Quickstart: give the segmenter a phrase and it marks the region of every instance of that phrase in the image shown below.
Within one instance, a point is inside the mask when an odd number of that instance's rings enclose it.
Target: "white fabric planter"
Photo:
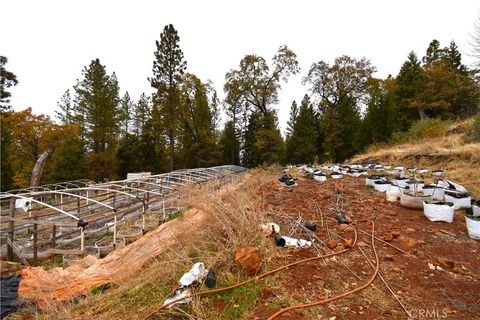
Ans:
[[[430,196],[418,195],[416,197],[410,192],[408,193],[402,193],[401,197],[400,198],[400,204],[405,207],[412,208],[420,209],[423,208],[423,202],[432,200]]]
[[[379,192],[385,192],[390,190],[392,186],[390,183],[385,183],[382,181],[378,181],[374,183],[374,189]]]
[[[444,189],[441,187],[431,188],[429,187],[425,188],[425,185],[422,189],[422,191],[425,195],[429,195],[432,196],[432,199],[437,200],[443,200],[445,196],[445,189]]]
[[[433,170],[432,173],[433,176],[435,176],[439,177],[443,175],[444,171],[442,170]]]
[[[461,198],[457,198],[452,196],[447,193],[445,195],[445,201],[454,203],[456,211],[457,209],[466,208],[470,208],[471,206],[471,196]]]
[[[408,179],[394,179],[394,183],[398,185],[399,186],[403,187],[407,186],[407,183]]]
[[[424,215],[431,221],[443,221],[451,223],[453,221],[454,213],[454,204],[450,202],[438,204],[433,203],[429,203],[426,201],[423,202]]]
[[[407,185],[409,186],[411,191],[413,192],[417,192],[422,191],[422,189],[424,185],[423,181],[417,181],[411,182],[413,181],[407,181]]]
[[[365,183],[367,186],[371,186],[374,187],[376,181],[380,181],[385,179],[381,177],[370,178],[372,177],[366,177],[365,179]]]
[[[402,193],[396,187],[392,186],[390,190],[386,191],[386,200],[390,202],[397,202],[401,196]]]
[[[334,179],[340,179],[342,178],[342,174],[336,173],[335,174],[331,174],[331,178]]]
[[[480,216],[480,201],[479,201],[472,203],[472,206],[473,216]]]
[[[315,181],[323,182],[327,180],[327,177],[324,175],[314,175],[313,178]]]
[[[480,240],[480,221],[477,221],[472,219],[467,216],[466,217],[466,222],[468,233],[471,239]]]
[[[429,169],[427,168],[421,168],[416,171],[416,172],[420,174],[428,173],[429,171]]]

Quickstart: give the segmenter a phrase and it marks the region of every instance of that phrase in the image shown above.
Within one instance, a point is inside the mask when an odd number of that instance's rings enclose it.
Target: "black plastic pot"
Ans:
[[[286,244],[286,240],[282,237],[279,235],[275,235],[274,240],[277,246],[282,247],[284,247]]]
[[[216,285],[216,275],[213,271],[209,271],[207,274],[207,275],[204,282],[205,282],[205,285],[209,288],[214,288]]]
[[[316,231],[316,226],[317,228],[316,224],[312,223],[307,223],[309,222],[305,223],[305,228],[306,228],[314,232]]]
[[[340,225],[341,224],[349,224],[349,223],[341,214],[337,214],[336,217],[336,218]]]

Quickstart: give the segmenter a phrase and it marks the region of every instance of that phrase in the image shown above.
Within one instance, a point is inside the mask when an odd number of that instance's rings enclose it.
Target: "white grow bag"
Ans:
[[[380,181],[385,179],[381,178],[376,178],[372,179],[368,177],[365,178],[365,183],[367,186],[371,186],[374,187],[375,185],[375,181]]]
[[[437,200],[443,200],[445,196],[445,189],[441,187],[433,188],[427,188],[423,187],[422,190],[422,191],[425,195],[429,195],[432,196],[432,199]]]
[[[424,215],[431,221],[443,221],[451,223],[453,221],[454,213],[454,204],[450,202],[439,204],[429,203],[424,200],[423,205]]]
[[[379,192],[384,192],[389,191],[392,187],[393,186],[389,183],[374,183],[374,189]],[[379,182],[378,180],[377,182]]]
[[[314,175],[313,178],[316,182],[317,181],[323,182],[327,180],[327,177],[324,175]]]
[[[399,191],[397,187],[392,186],[390,190],[386,191],[386,200],[390,202],[397,202],[401,196],[402,193]]]
[[[478,202],[472,203],[472,206],[473,216],[480,216],[480,201],[476,201]]]
[[[342,178],[342,174],[338,173],[332,173],[331,176],[332,179],[340,179]]]
[[[463,208],[470,208],[471,206],[471,196],[466,197],[462,198],[457,198],[452,196],[448,194],[445,194],[445,201],[448,202],[453,202],[455,206],[455,210]]]
[[[466,222],[468,233],[471,239],[480,240],[480,221],[477,221],[470,218],[466,216]]]
[[[407,186],[407,183],[408,179],[394,179],[394,181],[393,182],[399,186],[403,187]]]

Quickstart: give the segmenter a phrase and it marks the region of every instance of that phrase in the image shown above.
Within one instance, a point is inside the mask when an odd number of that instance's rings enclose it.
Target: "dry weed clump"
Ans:
[[[260,248],[263,256],[271,256],[274,249],[271,239],[266,239],[261,233],[259,225],[265,222],[265,212],[261,211],[261,199],[257,192],[264,183],[271,183],[273,174],[278,174],[267,170],[253,170],[241,183],[221,186],[210,185],[199,188],[192,188],[177,202],[183,210],[193,206],[207,213],[208,217],[205,224],[199,231],[187,233],[162,255],[155,258],[144,268],[132,277],[120,283],[112,283],[110,288],[104,291],[92,288],[91,293],[72,302],[35,313],[31,307],[21,310],[10,319],[21,319],[25,314],[32,315],[37,319],[81,319],[90,318],[102,320],[121,319],[140,319],[160,305],[175,289],[182,274],[188,271],[195,262],[204,262],[206,267],[217,274],[217,287],[227,286],[246,278],[234,261],[235,251],[244,246],[251,246]],[[158,317],[173,319],[224,319],[224,309],[234,310],[230,318],[236,318],[240,313],[248,312],[250,305],[233,307],[229,296],[223,296],[221,308],[213,302],[220,296],[197,298],[187,305],[175,306]],[[254,304],[259,287],[256,283],[242,289],[241,294],[252,297],[248,301]]]

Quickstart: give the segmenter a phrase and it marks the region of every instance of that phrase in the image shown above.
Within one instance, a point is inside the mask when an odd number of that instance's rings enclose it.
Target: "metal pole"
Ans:
[[[37,246],[38,232],[38,224],[36,223],[37,217],[32,218],[35,220],[33,224],[33,264],[36,265],[37,263],[37,258],[38,250]]]
[[[8,224],[8,228],[9,232],[8,231],[10,241],[13,243],[14,237],[14,223],[13,219],[15,218],[15,199],[13,196],[10,200],[10,210],[9,214],[11,219],[10,220]],[[13,249],[9,246],[7,246],[7,260],[12,261],[13,259]]]

